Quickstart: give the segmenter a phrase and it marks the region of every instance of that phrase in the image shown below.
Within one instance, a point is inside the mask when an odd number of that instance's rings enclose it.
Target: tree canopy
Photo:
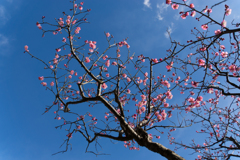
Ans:
[[[53,94],[53,103],[47,106],[44,113],[54,112],[55,118],[60,123],[56,128],[65,129],[66,135],[63,145],[64,149],[55,154],[68,151],[75,136],[83,136],[88,143],[85,150],[99,156],[100,139],[121,141],[123,146],[132,150],[139,150],[143,147],[168,159],[181,160],[188,157],[177,150],[185,149],[189,150],[189,154],[194,153],[196,159],[230,159],[234,157],[240,157],[239,151],[240,147],[239,138],[239,120],[240,116],[239,105],[239,84],[240,80],[239,51],[239,23],[226,19],[233,12],[227,0],[219,1],[204,8],[198,8],[188,0],[176,1],[166,0],[165,5],[171,7],[174,12],[179,12],[180,21],[190,18],[194,21],[199,21],[199,25],[189,30],[181,30],[186,34],[191,34],[191,40],[181,36],[181,40],[172,39],[170,28],[168,32],[169,46],[166,50],[156,51],[153,57],[146,53],[134,53],[128,42],[128,37],[121,37],[122,41],[116,41],[114,35],[106,31],[102,37],[106,43],[106,47],[99,46],[97,41],[80,36],[82,32],[92,32],[81,26],[91,25],[87,19],[92,9],[85,9],[84,3],[73,0],[71,9],[64,12],[52,22],[48,22],[48,18],[44,16],[35,24],[42,32],[43,38],[58,35],[59,46],[55,50],[50,61],[43,60],[40,56],[36,56],[28,44],[24,48],[26,53],[43,63],[45,71],[39,78],[42,86]],[[172,148],[167,147],[160,139],[167,138]],[[96,145],[96,150],[89,150],[89,145]],[[188,134],[192,129],[194,133]],[[147,5],[150,1],[144,1]],[[181,138],[177,135],[181,133]]]

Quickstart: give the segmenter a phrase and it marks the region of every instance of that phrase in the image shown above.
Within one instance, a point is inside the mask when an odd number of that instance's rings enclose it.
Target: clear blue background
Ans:
[[[133,159],[164,159],[164,158],[143,148],[138,151],[134,151],[124,148],[123,143],[113,144],[108,139],[101,139],[103,150],[101,151],[109,155],[96,157],[94,154],[85,154],[86,142],[82,137],[76,136],[72,138],[73,150],[66,153],[53,156],[50,155],[62,150],[58,148],[66,137],[66,132],[53,128],[61,123],[55,120],[53,111],[45,115],[41,115],[44,111],[46,105],[52,103],[54,97],[40,85],[39,76],[46,75],[43,64],[27,55],[23,53],[25,45],[28,45],[31,53],[42,59],[47,61],[51,59],[55,53],[55,49],[61,45],[61,36],[55,37],[51,34],[47,34],[43,39],[41,36],[42,32],[36,27],[36,22],[41,20],[41,16],[46,16],[46,21],[53,22],[55,18],[61,17],[63,11],[68,11],[72,4],[67,0],[1,0],[0,5],[0,84],[1,91],[0,94],[1,109],[0,114],[0,135],[1,139],[0,146],[0,159],[3,160],[61,160],[68,159],[73,160],[84,159],[95,159],[99,160],[122,159],[128,160]],[[190,29],[196,26],[200,29],[201,23],[188,16],[186,20],[181,20],[178,13],[181,9],[174,11],[169,7],[164,4],[165,0],[151,0],[144,4],[144,0],[123,0],[119,1],[109,0],[89,0],[84,2],[83,9],[91,8],[92,10],[87,18],[90,24],[84,24],[80,32],[82,39],[96,40],[98,46],[102,51],[107,45],[105,38],[104,31],[109,32],[114,35],[115,41],[120,41],[129,36],[128,42],[131,46],[130,50],[138,55],[142,54],[158,58],[164,57],[165,52],[170,46],[170,42],[166,34],[168,27],[172,32],[172,38],[177,41],[184,42],[190,38]],[[240,18],[238,8],[240,2],[236,1],[227,3],[233,10],[232,15],[227,18],[229,27],[232,19],[239,21]],[[224,6],[215,9],[213,15],[220,23],[223,15]],[[179,150],[177,153],[187,159],[194,159],[191,156],[192,151]],[[196,1],[192,0],[197,8],[203,9],[209,1],[207,0]],[[160,139],[166,146],[169,147],[168,140]],[[214,4],[218,0],[212,0],[210,4]],[[180,139],[185,140],[184,136],[179,136]],[[196,128],[190,129],[195,132]]]

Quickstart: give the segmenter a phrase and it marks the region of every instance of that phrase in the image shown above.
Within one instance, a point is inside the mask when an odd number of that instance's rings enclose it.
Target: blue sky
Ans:
[[[123,142],[118,142],[112,143],[106,139],[101,139],[103,150],[101,151],[109,155],[96,157],[94,154],[85,154],[86,142],[81,136],[74,136],[71,141],[73,149],[66,153],[52,156],[50,155],[62,150],[58,148],[66,137],[66,132],[54,128],[61,123],[54,119],[53,111],[47,114],[42,115],[46,106],[52,103],[54,97],[42,87],[37,77],[47,74],[42,63],[23,53],[25,45],[28,45],[31,53],[42,59],[47,61],[51,59],[55,53],[55,49],[61,45],[61,36],[55,37],[51,34],[46,34],[44,38],[41,37],[42,33],[36,26],[36,22],[41,20],[41,16],[46,16],[46,21],[53,22],[55,18],[61,17],[63,11],[67,11],[72,5],[66,0],[61,0],[57,1],[51,0],[32,1],[28,0],[1,0],[0,6],[0,89],[1,110],[0,115],[1,119],[0,124],[1,130],[0,135],[2,138],[0,145],[0,159],[15,160],[38,160],[47,159],[52,160],[56,159],[60,160],[67,159],[75,160],[79,159],[88,160],[95,159],[99,160],[122,159],[144,159],[161,158],[160,156],[143,148],[139,151],[131,151],[123,147]],[[119,1],[107,0],[102,1],[96,0],[84,1],[83,9],[91,8],[92,10],[87,18],[90,23],[82,25],[81,37],[97,41],[97,45],[101,51],[108,47],[105,38],[104,31],[111,33],[116,41],[120,41],[125,38],[129,37],[130,50],[138,55],[142,54],[155,58],[163,58],[166,50],[170,47],[170,42],[166,32],[168,28],[171,32],[171,37],[177,41],[184,42],[191,38],[190,31],[194,26],[200,28],[201,24],[189,16],[186,20],[181,20],[178,13],[181,8],[177,11],[174,11],[169,7],[164,4],[165,0],[130,0],[123,0]],[[229,25],[232,19],[239,21],[240,17],[237,8],[240,3],[235,1],[227,4],[233,9],[232,15],[227,18]],[[187,159],[192,159],[191,155],[192,151],[188,152],[181,150],[176,152]],[[197,1],[191,0],[197,8],[203,8],[206,6]],[[160,141],[169,148],[168,140],[163,138]],[[214,11],[217,13],[223,13],[224,8],[219,7]],[[215,18],[221,21],[222,15],[217,14],[213,14]],[[181,131],[177,135],[185,135]],[[212,0],[211,5],[218,1]],[[210,2],[206,0],[203,0],[205,4]]]

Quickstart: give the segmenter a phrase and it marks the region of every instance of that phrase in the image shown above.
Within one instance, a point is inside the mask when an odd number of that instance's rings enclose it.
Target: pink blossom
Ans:
[[[28,46],[26,44],[24,47],[25,51],[27,51],[28,53],[29,49],[28,51]]]
[[[65,25],[64,24],[64,21],[63,21],[59,19],[60,21],[57,23],[61,26]]]
[[[144,108],[143,106],[141,109],[142,112],[145,112],[146,110],[145,106]]]
[[[128,76],[127,78],[127,82],[130,82],[131,80]]]
[[[122,77],[127,78],[127,75],[125,73],[121,75],[124,76]]]
[[[193,17],[196,15],[196,11],[192,11],[191,14],[192,18]]]
[[[146,98],[146,96],[145,95],[141,95],[142,100],[145,100]]]
[[[195,99],[191,97],[189,99],[188,97],[188,102],[192,104],[195,102]]]
[[[223,51],[225,48],[225,46],[224,45],[220,45],[220,47]]]
[[[55,35],[59,32],[54,31],[53,34],[54,35]]]
[[[162,116],[158,114],[157,116],[158,122],[161,122],[163,120]]]
[[[59,58],[59,56],[56,52],[55,57],[55,58]]]
[[[37,78],[41,81],[45,80],[44,79],[44,77],[42,76]]]
[[[103,90],[104,88],[105,90],[108,86],[104,83],[102,85]]]
[[[169,90],[164,94],[166,95],[168,99],[172,99],[173,96],[170,90]]]
[[[206,49],[206,47],[203,47],[199,49],[200,51],[204,52]]]
[[[79,6],[79,9],[80,11],[84,9],[83,8],[82,6]]]
[[[168,103],[164,103],[164,107],[166,108],[170,105]]]
[[[90,61],[90,60],[87,56],[85,59],[86,64],[87,63],[91,62]]]
[[[229,16],[231,14],[232,10],[228,8],[227,7],[225,14],[227,16]]]
[[[109,37],[110,35],[110,33],[108,31],[106,34],[106,37]]]
[[[170,87],[170,83],[166,80],[164,81],[162,81],[161,84],[164,84],[162,85],[167,86],[168,89]]]
[[[182,14],[181,17],[182,19],[186,19],[186,14]]]
[[[66,135],[68,138],[72,138],[72,133],[70,133]]]
[[[166,115],[165,111],[164,109],[161,113],[163,121],[164,120],[165,120],[167,116],[167,113]]]
[[[56,52],[60,52],[62,50],[58,48],[57,50],[56,48]]]
[[[192,80],[191,85],[196,88],[198,85],[198,83],[194,81],[193,82]]]
[[[171,0],[166,0],[166,4],[171,4]]]
[[[114,61],[113,63],[112,61],[112,65],[116,66],[117,64],[118,63]]]
[[[221,32],[218,28],[218,30],[214,31],[215,35],[217,35],[221,34]]]
[[[41,23],[40,25],[38,21],[36,24],[39,29],[42,29]]]
[[[72,76],[74,74],[74,70],[71,70],[70,73]]]
[[[108,68],[110,65],[110,60],[107,60],[105,63],[105,64]]]
[[[205,64],[205,60],[201,59],[198,60],[199,66],[204,66]]]
[[[179,8],[179,5],[177,4],[172,4],[172,9],[174,10]]]
[[[189,107],[185,108],[186,113],[187,112],[191,111],[191,108],[188,106]]]
[[[211,88],[207,90],[207,94],[208,93],[212,94],[213,92],[213,88]]]
[[[192,2],[190,5],[190,8],[194,8],[194,4]]]
[[[236,66],[234,65],[230,65],[232,66],[228,66],[230,67],[228,68],[230,72],[232,72],[236,71]]]
[[[228,52],[222,52],[221,54],[222,58],[224,58],[228,56]]]
[[[148,72],[145,72],[144,75],[146,78],[148,76]]]
[[[227,23],[226,20],[223,20],[221,23],[222,27],[226,27]]]
[[[89,41],[89,47],[93,49],[97,48],[96,47],[96,45],[91,41]]]
[[[40,83],[44,86],[47,86],[47,83],[45,82]]]
[[[207,30],[208,28],[207,24],[205,24],[200,27],[204,30]]]
[[[58,62],[58,61],[55,57],[53,60],[53,64],[57,64]]]
[[[158,59],[156,58],[151,60],[155,63],[158,63]]]
[[[172,66],[168,65],[165,67],[169,70],[171,70]]]
[[[212,13],[212,9],[208,9],[207,11],[208,13]]]
[[[54,82],[52,82],[51,81],[50,86],[54,86]]]
[[[81,29],[82,28],[78,27],[75,29],[75,34],[78,34]]]
[[[69,85],[68,84],[68,88],[71,88],[73,86]]]
[[[66,23],[69,25],[70,24],[70,20],[68,19],[67,18]]]
[[[202,95],[201,97],[200,95],[198,98],[197,96],[197,101],[202,101],[203,99]]]

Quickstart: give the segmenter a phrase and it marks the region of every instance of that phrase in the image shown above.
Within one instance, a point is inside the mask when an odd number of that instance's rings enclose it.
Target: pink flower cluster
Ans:
[[[75,29],[75,34],[78,34],[81,29],[82,28],[78,27]]]
[[[38,21],[36,24],[39,29],[42,29],[41,23],[40,25]]]

